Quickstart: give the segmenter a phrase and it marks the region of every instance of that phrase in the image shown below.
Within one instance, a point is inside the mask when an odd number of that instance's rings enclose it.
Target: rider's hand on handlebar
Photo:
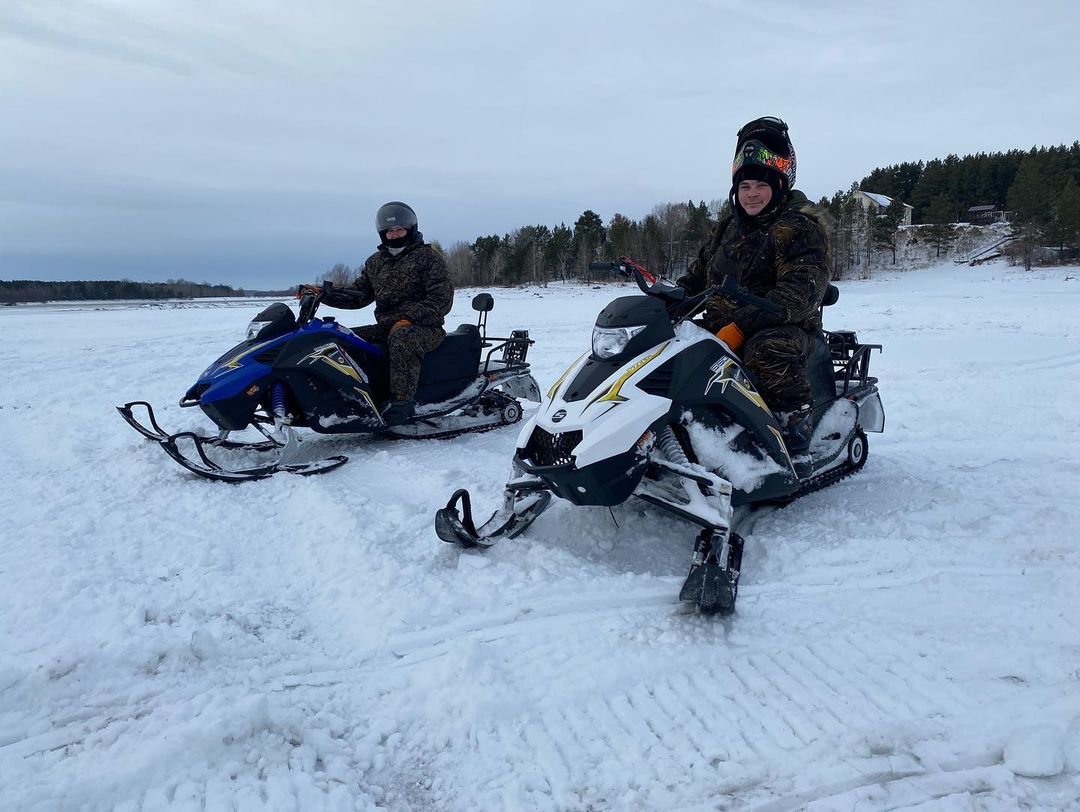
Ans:
[[[729,347],[733,351],[740,348],[744,342],[745,338],[743,333],[733,321],[726,325],[714,334]]]
[[[301,284],[297,287],[296,298],[299,299],[306,295],[311,295],[316,296],[321,293],[321,289],[317,285]]]

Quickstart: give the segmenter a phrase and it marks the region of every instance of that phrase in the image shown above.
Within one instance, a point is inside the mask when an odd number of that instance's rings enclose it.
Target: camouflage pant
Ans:
[[[793,411],[812,401],[806,366],[812,338],[805,330],[794,325],[764,329],[754,334],[746,341],[741,354],[744,367],[753,375],[759,386],[763,398],[774,411],[783,412]]]
[[[355,333],[365,340],[387,346],[389,373],[389,386],[391,397],[399,399],[414,397],[418,384],[421,366],[425,355],[439,346],[445,334],[442,329],[415,325],[410,325],[399,328],[390,336],[388,329],[377,324],[352,328]]]

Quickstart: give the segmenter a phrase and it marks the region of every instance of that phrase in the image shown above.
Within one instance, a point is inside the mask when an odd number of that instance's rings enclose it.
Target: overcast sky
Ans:
[[[269,289],[315,278],[337,261],[357,266],[375,248],[374,209],[389,199],[404,199],[417,209],[423,234],[446,245],[531,224],[571,224],[585,208],[640,219],[658,203],[726,197],[736,129],[758,115],[779,115],[789,123],[799,158],[797,186],[815,199],[847,187],[879,165],[958,154],[1067,143],[1080,138],[1080,4],[1076,0],[839,2],[687,0],[412,0],[408,3],[152,0],[2,0],[0,9],[0,279],[184,278]]]

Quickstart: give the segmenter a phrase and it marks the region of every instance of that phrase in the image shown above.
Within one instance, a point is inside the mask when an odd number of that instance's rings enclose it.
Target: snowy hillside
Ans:
[[[353,443],[314,437],[320,454],[347,453],[352,462],[325,476],[228,485],[193,478],[122,422],[112,406],[141,396],[159,405],[161,423],[176,430],[208,425],[202,415],[174,404],[208,362],[239,339],[252,313],[240,308],[69,310],[45,307],[0,309],[0,464],[0,591],[0,809],[784,810],[1059,810],[1080,808],[1080,382],[1080,282],[1059,268],[1027,273],[998,264],[972,268],[948,265],[846,283],[824,322],[885,347],[873,360],[888,420],[860,474],[787,507],[751,517],[737,614],[726,620],[699,616],[676,601],[696,531],[639,503],[608,511],[556,504],[520,538],[483,554],[458,552],[433,536],[432,515],[457,487],[468,487],[484,517],[497,503],[517,435],[513,428],[445,441]],[[494,331],[528,328],[537,342],[529,357],[543,391],[586,348],[596,311],[625,288],[554,287],[495,292]],[[473,319],[463,290],[449,323]]]

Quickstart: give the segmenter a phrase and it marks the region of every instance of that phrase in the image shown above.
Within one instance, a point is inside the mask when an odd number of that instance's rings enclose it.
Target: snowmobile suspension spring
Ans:
[[[273,414],[276,418],[284,419],[286,416],[286,392],[285,385],[280,382],[275,382],[271,388],[271,402]]]
[[[670,426],[666,426],[658,437],[658,444],[666,457],[669,461],[676,464],[689,466],[689,460],[686,454]]]

